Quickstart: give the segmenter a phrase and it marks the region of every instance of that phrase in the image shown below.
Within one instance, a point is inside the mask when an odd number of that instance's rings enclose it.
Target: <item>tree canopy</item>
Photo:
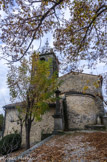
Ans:
[[[76,62],[81,59],[86,59],[90,61],[90,66],[94,59],[95,60],[100,59],[100,61],[105,61],[107,56],[105,55],[106,49],[105,43],[106,43],[105,37],[106,25],[106,14],[107,6],[105,0],[46,0],[0,0],[1,9],[6,12],[6,16],[2,19],[0,25],[1,31],[0,38],[5,44],[3,48],[3,57],[8,60],[10,55],[12,61],[17,61],[24,57],[29,51],[32,45],[33,41],[38,40],[43,37],[46,33],[50,32],[53,33],[54,41],[54,45],[55,49],[63,53],[68,58],[69,62]]]

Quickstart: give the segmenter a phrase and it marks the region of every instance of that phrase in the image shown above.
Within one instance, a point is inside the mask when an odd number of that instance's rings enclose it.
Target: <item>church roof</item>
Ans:
[[[98,77],[102,77],[99,75],[95,74],[91,74],[80,72],[74,71],[70,71],[70,72],[65,74],[61,76],[60,75],[60,79],[62,77],[64,77],[70,74],[75,75],[79,75],[77,74],[83,75],[85,75],[88,76],[86,75],[91,76],[95,77],[93,76]]]
[[[14,103],[3,106],[4,109],[9,109],[7,108],[11,109],[10,108],[12,109],[13,107],[13,109],[17,107],[17,106],[21,106],[22,104],[22,102],[16,102],[18,103]]]
[[[18,106],[23,106],[23,103],[21,102],[16,102],[18,103],[14,103],[3,106],[4,109],[14,109]],[[49,107],[52,108],[56,107],[56,104],[54,103],[49,103]]]

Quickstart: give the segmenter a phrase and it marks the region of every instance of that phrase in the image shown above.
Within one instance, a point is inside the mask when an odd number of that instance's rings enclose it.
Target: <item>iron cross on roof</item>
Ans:
[[[50,48],[49,47],[48,37],[45,44],[46,49]]]
[[[48,39],[47,37],[45,45],[42,49],[42,53],[44,53],[44,54],[49,52],[50,50]]]
[[[45,44],[45,52],[49,52],[49,46],[48,37]]]

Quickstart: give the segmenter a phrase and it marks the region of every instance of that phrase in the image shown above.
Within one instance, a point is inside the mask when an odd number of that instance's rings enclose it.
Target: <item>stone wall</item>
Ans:
[[[50,108],[50,110],[45,113],[42,117],[42,120],[40,121],[34,121],[32,124],[30,137],[31,143],[32,144],[36,142],[42,141],[41,140],[41,135],[47,133],[52,133],[54,126],[54,118],[51,116],[54,114],[55,108]],[[5,129],[4,136],[8,134],[13,133],[17,130],[20,134],[20,125],[17,121],[18,119],[18,115],[17,117],[18,112],[17,109],[13,108],[14,109],[8,108],[10,109],[6,109],[5,127]],[[25,128],[23,125],[22,134],[22,145],[25,145]],[[12,121],[11,120],[11,116],[14,120],[14,122]]]
[[[71,129],[75,128],[80,129],[84,129],[85,127],[85,125],[96,124],[96,114],[98,113],[98,109],[94,99],[93,97],[89,96],[72,95],[73,96],[66,96],[67,107],[68,121],[68,128]]]
[[[45,113],[42,117],[42,120],[40,121],[34,121],[32,124],[30,138],[31,144],[41,141],[41,138],[42,134],[46,134],[49,133],[49,134],[53,132],[54,124],[54,118],[51,116],[54,114],[55,108],[50,108],[50,110]],[[25,142],[25,126],[23,129],[22,137],[23,135],[23,141],[22,143],[24,146]]]
[[[62,82],[62,83],[59,89],[60,89],[60,90],[62,94],[66,94],[66,92],[71,92],[69,91],[75,92],[79,92],[84,93],[84,89],[86,86],[85,93],[89,94],[96,96],[96,101],[97,106],[99,110],[100,111],[104,111],[104,108],[103,103],[101,99],[102,95],[102,81],[101,81],[99,76],[97,75],[92,75],[81,73],[70,73],[68,74],[67,74],[59,78]],[[100,94],[98,95],[101,97],[97,97],[96,94]]]
[[[17,121],[18,121],[18,117],[17,112],[18,114],[17,109],[13,108],[8,108],[10,109],[6,109],[5,112],[6,113],[5,116],[5,125],[4,136],[8,134],[13,133],[16,131],[20,132],[20,126]]]
[[[66,105],[68,121],[68,128],[71,129],[77,128],[80,129],[84,129],[85,127],[85,125],[96,124],[96,120],[97,116],[99,113],[104,111],[103,103],[99,96],[98,98],[96,95],[96,94],[100,94],[98,95],[102,96],[102,87],[100,79],[100,77],[95,75],[91,75],[80,73],[70,73],[59,78],[62,80],[62,84],[60,88],[59,88],[63,97],[65,96],[66,100]],[[85,92],[84,91],[84,87],[86,87]]]
[[[67,74],[59,78],[62,82],[61,86],[60,87],[60,91],[63,93],[70,91],[72,91],[83,92],[84,88],[84,86],[88,86],[88,87],[85,92],[88,93],[95,94],[96,92],[100,92],[98,93],[102,94],[102,90],[101,87],[102,89],[101,85],[102,87],[100,79],[101,78],[97,75],[92,75],[81,73],[71,73]],[[97,88],[96,89],[96,84],[99,83],[99,87]]]

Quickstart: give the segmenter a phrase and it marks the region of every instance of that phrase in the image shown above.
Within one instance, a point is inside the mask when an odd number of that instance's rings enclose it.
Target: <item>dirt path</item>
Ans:
[[[22,159],[18,160],[21,162],[107,162],[107,132],[96,132],[84,133],[81,132],[77,133],[73,133],[62,135],[57,135],[55,136],[49,141],[45,144],[34,150],[27,156]]]
[[[69,162],[74,161],[74,162],[78,161],[85,162],[107,162],[107,131],[106,133],[100,132],[95,132],[93,133],[75,133],[63,135],[58,135],[53,138],[48,142],[32,152],[30,155],[25,157],[25,159],[21,160],[21,162],[24,161],[43,162]]]

